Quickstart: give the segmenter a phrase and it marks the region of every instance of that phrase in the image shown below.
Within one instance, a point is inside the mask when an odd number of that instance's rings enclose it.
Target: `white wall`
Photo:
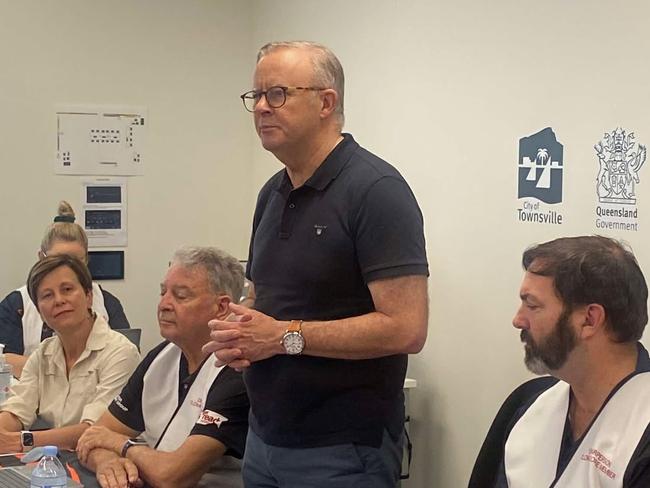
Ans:
[[[269,40],[302,38],[324,42],[339,55],[347,74],[346,108],[347,128],[361,144],[399,167],[414,189],[425,216],[430,266],[431,317],[428,343],[422,353],[411,358],[410,375],[419,381],[412,402],[415,456],[409,488],[455,488],[465,485],[477,450],[500,402],[526,376],[518,335],[509,324],[518,302],[520,252],[529,244],[562,235],[594,233],[596,159],[592,147],[606,131],[620,125],[635,131],[640,142],[650,143],[648,51],[650,46],[646,25],[650,7],[644,0],[613,4],[605,1],[480,1],[372,0],[128,1],[0,1],[0,114],[0,166],[3,170],[0,212],[4,230],[0,244],[0,294],[23,282],[45,227],[53,216],[59,198],[67,198],[79,209],[79,178],[53,175],[50,168],[55,148],[54,103],[143,104],[150,109],[146,176],[129,179],[129,240],[126,281],[105,284],[120,297],[133,324],[145,328],[145,349],[158,341],[154,315],[158,284],[173,249],[184,243],[219,245],[238,256],[245,257],[255,194],[266,178],[280,167],[257,143],[250,118],[236,96],[250,87],[256,49]],[[516,223],[517,140],[551,125],[565,147],[564,226]],[[650,225],[650,170],[645,168],[638,188],[641,231],[619,234],[632,244],[644,269],[650,265],[646,247]]]
[[[518,303],[521,251],[530,244],[559,236],[594,233],[595,180],[598,164],[592,147],[604,133],[620,125],[635,131],[639,142],[650,143],[649,94],[646,83],[649,78],[647,21],[650,7],[644,0],[613,4],[605,1],[496,1],[464,0],[453,2],[416,0],[350,1],[257,1],[254,36],[257,44],[276,39],[312,39],[330,46],[339,56],[346,72],[346,127],[361,144],[396,165],[409,180],[424,213],[431,274],[430,284],[431,312],[428,343],[422,353],[411,358],[409,374],[420,383],[412,395],[415,454],[412,479],[406,486],[456,488],[466,485],[474,459],[495,412],[509,391],[527,377],[518,333],[509,325]],[[518,139],[551,125],[564,146],[564,204],[560,205],[566,223],[560,226],[516,223]],[[643,168],[638,189],[641,231],[619,234],[631,243],[643,267],[650,270],[648,248],[641,245],[650,234],[650,170]],[[269,157],[256,153],[257,170],[270,172]]]
[[[248,118],[237,96],[248,83],[250,20],[250,4],[246,1],[178,1],[168,0],[93,2],[81,0],[46,1],[28,0],[17,2],[0,0],[0,108],[2,188],[0,195],[0,216],[4,230],[0,244],[0,293],[6,293],[25,281],[46,227],[53,219],[59,199],[68,199],[80,215],[80,177],[56,176],[52,170],[56,149],[55,103],[82,103],[144,105],[149,111],[145,176],[129,178],[129,245],[126,252],[126,280],[103,283],[121,299],[132,325],[144,328],[143,345],[145,349],[160,341],[155,314],[159,285],[173,250],[183,244],[215,244],[242,258],[246,256],[251,217],[256,190],[248,184],[252,167],[252,135],[248,130]]]

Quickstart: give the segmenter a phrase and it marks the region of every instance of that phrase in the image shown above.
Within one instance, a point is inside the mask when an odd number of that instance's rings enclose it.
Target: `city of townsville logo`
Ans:
[[[563,146],[557,139],[552,129],[548,127],[538,132],[520,139],[519,144],[518,175],[518,198],[521,204],[517,209],[517,217],[519,221],[546,224],[562,224],[563,217],[559,210],[547,208],[545,204],[554,205],[562,202],[563,184]]]

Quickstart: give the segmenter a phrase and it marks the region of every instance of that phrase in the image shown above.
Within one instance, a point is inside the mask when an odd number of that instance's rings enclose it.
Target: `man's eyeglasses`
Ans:
[[[273,86],[265,90],[252,90],[245,93],[240,96],[247,111],[254,112],[256,106],[262,96],[265,96],[267,104],[272,108],[281,108],[286,102],[287,94],[288,90],[293,90],[316,91],[324,90],[324,88],[312,87],[275,86]]]

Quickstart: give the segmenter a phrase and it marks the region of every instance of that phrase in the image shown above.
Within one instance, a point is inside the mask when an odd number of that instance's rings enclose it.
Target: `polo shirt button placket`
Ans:
[[[291,234],[291,231],[293,226],[294,214],[293,209],[294,211],[296,207],[296,205],[292,200],[291,202],[291,196],[286,203],[283,212],[282,219],[280,225],[279,239],[288,239]]]

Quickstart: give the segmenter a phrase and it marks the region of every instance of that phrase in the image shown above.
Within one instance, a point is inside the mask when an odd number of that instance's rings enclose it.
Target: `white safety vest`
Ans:
[[[173,451],[180,447],[188,437],[196,423],[205,424],[227,422],[228,419],[217,413],[204,409],[208,394],[212,385],[223,367],[216,367],[212,358],[206,360],[189,390],[182,405],[178,407],[179,374],[181,349],[170,342],[154,359],[143,378],[142,407],[145,430],[142,435],[150,447],[167,452]],[[230,456],[221,456],[212,465],[209,471],[205,473],[196,488],[208,488],[217,486],[221,488],[242,488],[241,461]]]
[[[205,361],[190,388],[182,404],[178,407],[179,374],[181,349],[170,342],[154,359],[143,378],[142,409],[145,429],[142,435],[150,447],[167,452],[176,450],[187,438],[195,425],[203,415],[208,394],[211,387],[222,367],[216,367],[213,360],[209,359]],[[210,418],[205,420],[211,423],[219,420]]]
[[[569,406],[570,385],[561,381],[541,394],[513,427],[505,446],[504,465],[509,488],[573,488],[578,487],[601,488],[621,488],[625,471],[636,448],[650,421],[650,372],[643,372],[632,377],[611,397],[592,423],[575,453],[560,477],[556,480],[556,474],[561,444]]]

